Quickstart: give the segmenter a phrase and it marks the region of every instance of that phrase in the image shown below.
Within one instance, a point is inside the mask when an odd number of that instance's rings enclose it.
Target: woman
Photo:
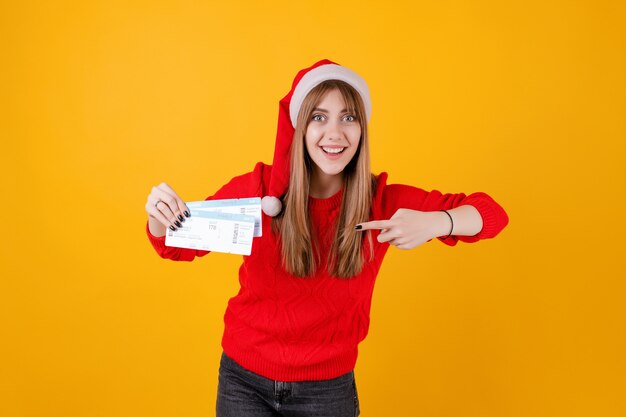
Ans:
[[[392,245],[402,249],[414,248],[436,237],[447,245],[495,237],[509,222],[505,211],[485,193],[445,194],[400,184],[386,185],[387,174],[371,175],[367,126],[371,112],[370,94],[365,81],[352,71],[325,59],[298,73],[287,96],[280,101],[278,130],[273,165],[257,164],[252,172],[234,178],[208,199],[221,199],[263,196],[262,236],[254,239],[251,256],[244,256],[239,273],[241,289],[229,302],[224,319],[223,352],[220,365],[217,406],[217,416],[318,416],[359,416],[359,407],[354,374],[358,345],[367,335],[371,300],[376,276],[388,247]],[[174,230],[191,214],[183,200],[164,183],[152,189],[145,206],[149,216],[147,228],[148,237],[159,255],[168,259],[189,261],[208,252],[164,246],[166,226]]]

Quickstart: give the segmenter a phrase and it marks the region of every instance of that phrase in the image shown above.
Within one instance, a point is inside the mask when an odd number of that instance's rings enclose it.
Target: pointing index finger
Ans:
[[[357,225],[356,225],[355,229],[358,230],[365,231],[363,230],[381,229],[385,229],[389,228],[390,224],[389,220],[376,220],[378,221],[373,221],[361,223]]]

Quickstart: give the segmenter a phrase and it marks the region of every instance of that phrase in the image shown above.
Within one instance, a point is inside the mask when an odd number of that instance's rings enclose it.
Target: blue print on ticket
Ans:
[[[254,237],[258,237],[262,236],[262,232],[261,197],[252,197],[250,198],[212,200],[188,202],[186,204],[191,210],[216,212],[249,215],[255,217]]]

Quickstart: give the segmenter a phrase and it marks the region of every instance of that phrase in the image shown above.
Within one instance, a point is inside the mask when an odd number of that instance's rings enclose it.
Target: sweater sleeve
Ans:
[[[257,162],[253,171],[233,178],[227,184],[223,186],[214,194],[204,200],[228,199],[237,198],[257,197],[262,195],[264,171],[267,171],[267,166],[261,162]],[[165,259],[169,259],[179,261],[191,261],[198,257],[206,255],[209,251],[165,246],[165,236],[157,237],[151,234],[148,225],[146,221],[146,231],[149,241],[152,245],[159,256]]]
[[[467,195],[463,193],[450,193],[444,194],[437,190],[427,191],[416,187],[400,184],[392,184],[385,187],[383,195],[383,211],[385,218],[390,218],[400,208],[404,208],[422,211],[434,211],[451,209],[465,205],[473,205],[481,215],[483,222],[482,230],[474,236],[451,236],[446,239],[438,236],[439,240],[450,246],[456,245],[459,240],[468,243],[495,237],[509,222],[508,216],[504,209],[488,195],[482,192],[477,192]]]

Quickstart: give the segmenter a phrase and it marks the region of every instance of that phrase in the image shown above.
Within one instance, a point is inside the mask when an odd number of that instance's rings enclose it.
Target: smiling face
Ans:
[[[312,190],[323,188],[332,188],[331,193],[337,192],[341,185],[344,169],[352,159],[358,150],[362,129],[356,114],[347,110],[345,102],[341,93],[338,89],[332,89],[325,94],[314,108],[306,129],[305,136],[306,150],[314,164],[313,168],[311,186]]]

